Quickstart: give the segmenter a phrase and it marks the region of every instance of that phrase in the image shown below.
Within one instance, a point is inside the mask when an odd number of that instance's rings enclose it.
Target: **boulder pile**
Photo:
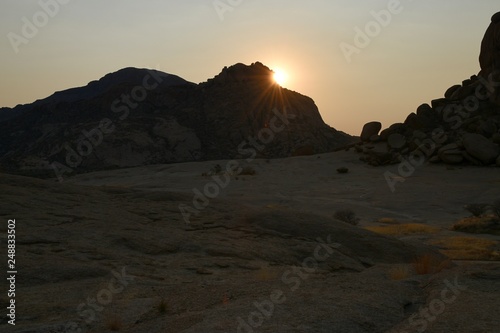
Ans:
[[[396,123],[383,130],[380,122],[371,122],[365,125],[361,134],[361,143],[354,148],[363,155],[360,159],[372,165],[396,164],[408,159],[422,163],[426,161],[434,163],[483,165],[484,166],[495,165],[500,166],[500,12],[494,15],[481,44],[480,62],[481,70],[478,75],[474,75],[459,84],[452,86],[444,93],[444,97],[434,100],[430,104],[422,104],[401,123]]]

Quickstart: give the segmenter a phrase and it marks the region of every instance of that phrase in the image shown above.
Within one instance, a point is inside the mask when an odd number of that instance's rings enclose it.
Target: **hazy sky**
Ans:
[[[152,0],[1,0],[0,5],[0,107],[29,103],[63,89],[82,85],[124,67],[154,68],[177,75],[198,84],[218,74],[222,68],[240,62],[248,64],[259,61],[272,68],[280,68],[290,75],[285,87],[309,96],[316,101],[325,122],[338,129],[358,135],[364,122],[380,119],[385,127],[402,120],[420,104],[442,96],[447,88],[479,72],[478,58],[480,43],[492,15],[500,9],[499,0],[301,0],[186,0],[182,1]],[[369,41],[359,38],[355,42],[356,28],[369,31]],[[348,61],[340,45],[358,47]],[[371,12],[386,10],[390,17],[382,15],[378,24]],[[50,15],[44,14],[41,3],[52,3],[48,10]],[[28,27],[35,23],[36,32]]]

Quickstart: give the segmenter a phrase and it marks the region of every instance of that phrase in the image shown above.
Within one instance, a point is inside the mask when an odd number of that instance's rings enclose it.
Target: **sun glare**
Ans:
[[[288,77],[287,73],[280,69],[275,69],[274,72],[273,78],[275,82],[281,86],[283,86],[286,82]]]

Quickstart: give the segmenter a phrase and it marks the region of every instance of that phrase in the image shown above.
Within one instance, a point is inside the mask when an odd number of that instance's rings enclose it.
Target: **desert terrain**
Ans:
[[[399,176],[398,166],[373,167],[359,161],[359,156],[352,151],[276,159],[237,160],[241,174],[225,172],[236,162],[227,160],[159,165],[88,173],[66,178],[61,182],[0,174],[2,220],[16,219],[17,262],[19,269],[16,283],[17,325],[7,327],[7,316],[0,323],[0,331],[20,332],[278,332],[497,332],[500,322],[498,315],[500,286],[500,234],[469,234],[450,229],[456,222],[471,215],[463,206],[475,203],[491,203],[500,198],[498,169],[425,163],[406,178],[399,178],[393,193],[383,175],[388,171]],[[339,220],[336,212],[347,210],[355,213],[358,225]],[[7,238],[7,228],[4,222],[1,232],[2,244]],[[183,215],[179,207],[198,212]],[[210,197],[195,197],[206,190]],[[348,173],[336,172],[340,168],[348,168]]]

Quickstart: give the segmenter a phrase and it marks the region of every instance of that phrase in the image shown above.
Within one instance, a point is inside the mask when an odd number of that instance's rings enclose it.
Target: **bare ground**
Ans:
[[[391,191],[384,177],[386,170],[398,174],[397,165],[388,169],[370,167],[358,162],[355,154],[341,153],[267,161],[240,162],[256,171],[255,175],[233,176],[225,188],[186,222],[178,205],[193,206],[194,188],[203,192],[206,184],[215,184],[215,179],[201,175],[219,164],[225,169],[227,161],[163,165],[86,174],[67,179],[62,183],[0,174],[0,214],[3,221],[0,236],[5,241],[8,219],[16,219],[17,251],[16,326],[7,325],[7,316],[0,323],[1,332],[402,332],[497,332],[499,326],[500,264],[492,259],[498,251],[498,243],[491,248],[489,260],[473,261],[448,260],[432,242],[449,237],[471,237],[499,242],[500,236],[470,235],[448,230],[456,220],[467,215],[462,206],[474,202],[492,202],[500,197],[498,169],[470,168],[449,169],[441,165],[428,165],[417,168],[413,174],[397,183],[395,192]],[[381,226],[384,218],[401,224],[414,223],[437,227],[437,232],[384,236],[364,229],[370,226]],[[356,226],[333,219],[334,211],[351,208],[362,221]],[[414,263],[427,255],[434,259],[425,273],[417,274]],[[349,167],[349,174],[337,174],[338,167]],[[0,297],[2,304],[6,304],[7,296],[4,291]]]

